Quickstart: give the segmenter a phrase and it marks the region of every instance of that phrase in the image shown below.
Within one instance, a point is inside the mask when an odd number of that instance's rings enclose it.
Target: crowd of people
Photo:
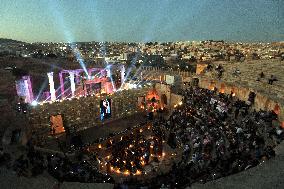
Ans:
[[[151,188],[184,188],[195,182],[205,182],[239,172],[250,168],[256,166],[266,160],[275,156],[274,147],[284,139],[284,133],[281,127],[277,125],[277,115],[272,111],[255,111],[252,107],[255,99],[250,94],[249,103],[239,100],[232,94],[228,95],[216,92],[219,90],[210,90],[197,87],[189,87],[182,92],[183,98],[182,103],[175,107],[168,119],[159,116],[150,121],[153,123],[151,130],[153,136],[145,135],[141,132],[141,128],[138,127],[131,130],[118,133],[122,137],[116,140],[114,136],[111,136],[107,139],[106,148],[111,154],[106,163],[107,173],[114,171],[120,173],[125,173],[124,176],[139,175],[143,172],[143,166],[148,164],[150,157],[157,157],[162,155],[163,149],[163,139],[173,149],[178,149],[182,150],[182,156],[178,162],[173,164],[170,171],[166,173],[157,174],[155,177],[143,180],[136,177],[129,177],[123,184],[119,184],[114,187],[121,188],[128,186]],[[42,153],[34,149],[32,145],[28,145],[26,154],[19,157],[11,166],[18,175],[31,176],[36,176],[46,170],[61,182],[65,181],[80,182],[103,182],[114,183],[114,179],[108,174],[103,174],[99,167],[97,154],[83,153],[80,149],[73,159],[65,155]],[[3,159],[4,155],[1,151],[0,160],[10,161],[7,158]]]
[[[74,157],[69,157],[65,155],[57,153],[54,154],[50,153],[43,152],[36,150],[30,145],[23,154],[13,161],[8,154],[0,154],[1,165],[6,165],[7,168],[12,170],[17,176],[33,177],[37,176],[41,174],[45,171],[57,179],[60,184],[64,181],[75,182],[105,183],[114,183],[114,181],[110,175],[99,173],[98,166],[93,163],[97,161],[96,157],[89,157],[82,154],[78,154]]]
[[[280,141],[284,139],[284,134],[282,128],[274,125],[274,121],[277,120],[277,115],[273,112],[261,111],[257,112],[252,109],[253,102],[247,103],[234,98],[232,94],[228,95],[222,94],[215,91],[199,88],[191,88],[183,92],[184,96],[183,103],[174,110],[169,120],[160,122],[160,125],[169,129],[170,133],[168,136],[168,144],[173,148],[183,148],[182,160],[178,163],[174,164],[170,172],[152,179],[147,182],[148,188],[158,188],[164,186],[161,188],[184,188],[194,182],[202,182],[202,183],[242,171],[255,166],[270,158],[274,157],[275,153],[273,149]]]
[[[155,157],[156,161],[158,161],[158,156],[162,157],[162,148],[163,150],[162,140],[160,136],[149,136],[151,135],[146,136],[142,134],[143,129],[139,129],[133,132],[128,135],[121,137],[121,139],[117,141],[112,141],[112,144],[109,145],[111,152],[110,160],[108,163],[109,166],[108,169],[112,168],[117,172],[125,173],[127,175],[139,175],[144,172],[143,167],[149,163],[150,157]]]

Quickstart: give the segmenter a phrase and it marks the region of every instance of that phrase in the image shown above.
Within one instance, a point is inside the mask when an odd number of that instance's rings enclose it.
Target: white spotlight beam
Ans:
[[[121,67],[121,83],[124,83],[125,71],[125,67],[123,64]]]

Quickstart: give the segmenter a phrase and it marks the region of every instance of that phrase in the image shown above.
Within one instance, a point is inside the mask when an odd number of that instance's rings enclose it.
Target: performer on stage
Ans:
[[[102,101],[101,108],[101,120],[106,119],[104,118],[109,118],[111,115],[111,109],[110,100],[108,99],[106,99]]]

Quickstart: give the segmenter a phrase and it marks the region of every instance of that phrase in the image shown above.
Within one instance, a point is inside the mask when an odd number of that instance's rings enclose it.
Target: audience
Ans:
[[[218,94],[214,91],[199,88],[191,89],[184,91],[184,96],[183,103],[175,109],[166,124],[160,124],[169,129],[168,144],[173,148],[183,148],[182,160],[178,164],[174,165],[169,173],[164,174],[140,184],[141,186],[146,184],[150,188],[184,188],[194,182],[202,182],[202,183],[242,171],[255,166],[264,161],[275,156],[274,148],[284,137],[283,133],[281,128],[275,128],[271,122],[277,118],[274,112],[259,111],[259,112],[252,110],[251,106],[242,101],[235,99],[230,95]]]
[[[110,153],[110,157],[106,163],[108,173],[111,173],[112,170],[125,173],[129,178],[122,185],[117,184],[115,188],[125,188],[128,186],[133,186],[143,188],[184,188],[195,182],[200,182],[202,183],[242,171],[258,165],[260,163],[275,156],[274,147],[284,139],[284,131],[280,128],[271,123],[278,118],[274,112],[264,111],[256,111],[252,109],[253,103],[248,104],[235,98],[232,94],[227,95],[206,89],[190,87],[183,91],[183,102],[175,108],[170,116],[166,121],[162,116],[157,116],[152,122],[151,134],[147,135],[143,134],[141,129],[137,128],[132,128],[126,132],[120,132],[116,134],[122,137],[118,139],[115,134],[106,139],[106,151]],[[31,144],[27,148],[27,153],[19,157],[13,164],[13,169],[20,176],[35,176],[41,174],[45,169],[60,182],[66,181],[79,182],[103,182],[114,183],[114,179],[107,174],[102,174],[99,167],[101,159],[94,153],[85,153],[86,146],[82,146],[76,149],[77,155],[75,159],[68,158],[66,155],[55,154],[53,155],[41,153],[35,150]],[[180,149],[182,154],[181,160],[171,166],[171,170],[167,173],[159,173],[154,178],[142,179],[137,180],[133,175],[144,173],[143,167],[149,163],[152,156],[152,161],[158,161],[158,157],[162,155],[163,145],[163,141],[167,141],[168,145],[173,149]],[[10,158],[3,158],[4,154],[2,149],[0,149],[0,163],[8,160]]]

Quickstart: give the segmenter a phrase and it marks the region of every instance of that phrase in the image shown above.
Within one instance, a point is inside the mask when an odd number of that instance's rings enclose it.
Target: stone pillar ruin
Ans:
[[[53,76],[53,72],[49,72],[48,74],[47,72],[49,82],[50,90],[50,96],[51,94],[50,99],[51,101],[55,101],[56,100],[56,96],[54,86]]]
[[[73,98],[75,96],[75,92],[76,88],[75,87],[75,83],[74,79],[75,77],[74,72],[69,72],[70,77],[71,89],[71,93]]]

